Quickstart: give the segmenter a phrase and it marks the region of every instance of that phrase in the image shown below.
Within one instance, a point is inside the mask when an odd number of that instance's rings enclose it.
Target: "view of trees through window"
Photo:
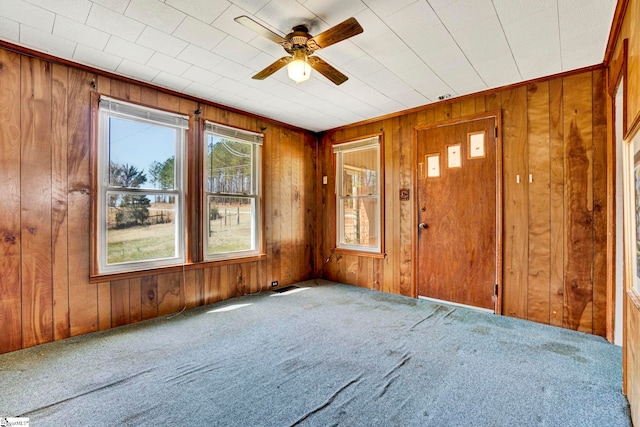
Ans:
[[[107,263],[111,264],[169,258],[176,256],[176,184],[175,161],[177,130],[174,128],[110,116],[109,123],[110,137],[109,146],[108,185],[106,193],[107,253]]]
[[[254,152],[255,148],[254,144],[225,138],[212,134],[208,134],[207,139],[205,163],[205,175],[206,205],[208,211],[207,240],[207,254],[213,254],[243,251],[255,249],[254,233],[255,199],[255,184],[253,180]]]

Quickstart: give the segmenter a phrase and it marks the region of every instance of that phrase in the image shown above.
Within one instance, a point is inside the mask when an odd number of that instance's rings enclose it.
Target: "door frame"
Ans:
[[[434,128],[455,125],[473,121],[483,120],[494,117],[496,133],[495,139],[496,143],[496,258],[495,262],[496,270],[495,278],[497,291],[494,301],[494,314],[502,314],[503,278],[503,247],[502,243],[503,233],[503,178],[502,173],[503,169],[502,146],[502,118],[501,109],[458,118],[416,126],[414,128],[412,145],[413,169],[412,191],[415,196],[413,200],[413,214],[414,222],[418,211],[418,172],[419,168],[417,140],[418,132]],[[418,255],[419,251],[418,236],[419,230],[417,224],[413,224],[413,257],[413,297],[418,298]]]

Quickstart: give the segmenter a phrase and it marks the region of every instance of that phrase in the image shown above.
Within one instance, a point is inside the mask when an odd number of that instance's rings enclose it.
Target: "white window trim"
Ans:
[[[206,158],[208,136],[212,135],[244,143],[252,144],[251,184],[251,194],[219,193],[207,191],[207,185],[203,180],[203,200],[204,212],[202,220],[204,221],[203,232],[203,257],[205,261],[217,261],[242,258],[260,255],[262,250],[262,225],[261,208],[262,188],[261,184],[262,176],[262,156],[263,134],[239,129],[208,121],[204,122],[203,152]],[[210,227],[208,204],[208,197],[232,197],[252,199],[252,207],[251,211],[252,223],[251,243],[252,249],[212,254],[208,253],[208,247]],[[203,161],[203,178],[206,179],[207,173],[207,164]]]
[[[98,224],[97,243],[97,252],[98,274],[123,273],[176,265],[185,264],[185,198],[184,185],[185,181],[184,152],[186,133],[189,118],[186,116],[141,106],[110,98],[105,96],[101,96],[99,106],[97,180],[98,185],[97,204],[97,220]],[[107,244],[107,195],[112,192],[151,195],[170,195],[175,197],[176,209],[175,225],[176,229],[175,235],[176,255],[172,257],[149,260],[124,262],[113,264],[107,264],[108,249]],[[178,128],[174,168],[176,179],[175,189],[171,190],[147,188],[136,189],[115,187],[109,187],[109,130],[108,121],[109,117],[116,117],[170,127]]]
[[[335,191],[336,199],[336,248],[340,249],[374,253],[378,254],[382,252],[383,237],[382,234],[382,185],[381,181],[383,177],[381,159],[381,141],[379,136],[368,138],[351,142],[340,143],[333,146],[333,152],[336,156],[336,177],[335,181],[336,185]],[[376,158],[377,162],[376,195],[349,196],[342,195],[343,184],[343,154],[353,152],[372,149],[370,148],[375,148],[377,152]],[[347,200],[354,199],[373,199],[377,201],[376,224],[377,246],[366,246],[340,243],[344,241],[344,214],[343,203]]]

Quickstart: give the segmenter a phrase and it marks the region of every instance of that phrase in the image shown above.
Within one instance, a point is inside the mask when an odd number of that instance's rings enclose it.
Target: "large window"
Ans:
[[[260,218],[260,154],[262,142],[262,135],[205,121],[204,156],[204,205],[205,209],[204,242],[205,259],[212,260],[258,255],[261,249]]]
[[[97,211],[97,256],[99,273],[115,273],[184,263],[184,231],[183,150],[188,117],[135,105],[105,97],[100,97],[97,172],[98,196]]]
[[[381,222],[382,218],[381,177],[381,155],[380,138],[376,136],[362,140],[334,145],[333,149],[336,157],[336,200],[337,224],[336,247],[340,249],[344,249],[377,253],[382,253]]]

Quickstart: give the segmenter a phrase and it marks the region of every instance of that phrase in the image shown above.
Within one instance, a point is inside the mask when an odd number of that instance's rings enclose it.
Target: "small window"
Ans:
[[[261,248],[260,199],[261,162],[260,158],[263,135],[205,121],[204,156],[204,205],[205,209],[204,240],[204,259],[213,260],[259,255]]]
[[[116,273],[184,263],[184,231],[183,150],[188,117],[101,97],[100,102],[97,171],[98,183],[97,218],[97,256],[99,273]]]
[[[382,253],[382,200],[381,193],[382,183],[380,138],[376,136],[362,140],[334,145],[334,151],[336,158],[336,187],[337,225],[336,248],[377,253]]]

